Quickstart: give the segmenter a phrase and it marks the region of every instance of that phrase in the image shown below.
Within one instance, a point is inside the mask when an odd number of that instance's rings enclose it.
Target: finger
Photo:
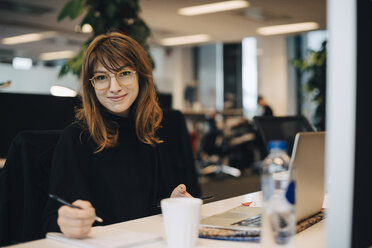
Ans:
[[[74,205],[79,207],[83,209],[93,208],[90,202],[88,201],[80,200],[76,200],[76,201],[72,203]]]
[[[64,216],[57,218],[57,222],[59,226],[70,227],[76,227],[91,226],[94,222],[94,218],[84,219],[78,219],[63,217]]]
[[[193,196],[187,192],[185,192],[184,197],[194,198],[193,197]]]
[[[95,210],[94,208],[84,209],[80,209],[74,208],[67,206],[63,206],[59,208],[58,213],[59,216],[63,216],[68,218],[81,219],[85,219],[94,218],[96,214],[95,215]]]
[[[192,197],[186,190],[186,186],[183,184],[178,185],[173,191],[172,190],[171,197]]]
[[[177,197],[188,197],[192,198],[191,194],[189,194],[186,190],[185,192],[178,194]]]
[[[183,184],[181,184],[177,186],[177,189],[179,193],[182,193],[186,192],[186,186]]]
[[[86,226],[82,227],[75,227],[61,228],[61,230],[64,234],[66,237],[71,238],[86,238],[89,234],[91,230],[91,227],[89,226]]]
[[[183,184],[178,185],[173,191],[172,194],[173,197],[179,197],[183,195],[186,191],[186,186]]]
[[[182,193],[179,193],[179,189],[178,191],[177,186],[172,192],[170,197],[177,197]]]

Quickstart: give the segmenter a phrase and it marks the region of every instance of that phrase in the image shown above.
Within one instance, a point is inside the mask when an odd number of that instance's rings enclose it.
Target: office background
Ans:
[[[289,2],[280,4],[273,2],[256,3],[252,1],[250,7],[239,10],[185,19],[174,18],[175,25],[169,26],[169,19],[163,20],[159,16],[168,16],[183,4],[171,2],[165,5],[160,1],[140,1],[141,15],[150,27],[153,34],[149,37],[150,53],[155,63],[154,76],[157,89],[161,96],[160,100],[167,98],[166,102],[173,108],[184,112],[190,130],[198,134],[200,140],[206,129],[204,115],[208,115],[217,110],[227,112],[222,118],[241,117],[250,120],[257,112],[256,97],[262,93],[273,108],[276,115],[290,115],[303,114],[312,121],[315,109],[311,94],[303,90],[306,79],[293,64],[292,60],[306,57],[309,50],[319,50],[323,41],[328,37],[325,29],[325,1],[318,1],[299,8]],[[60,79],[57,75],[66,59],[42,59],[41,52],[69,49],[76,52],[89,35],[74,31],[80,20],[72,21],[67,18],[61,22],[56,21],[58,13],[67,1],[41,1],[31,3],[27,1],[14,1],[6,6],[7,1],[2,1],[2,39],[31,31],[55,32],[59,33],[48,33],[46,38],[39,41],[13,45],[1,44],[1,81],[11,80],[11,86],[1,89],[2,93],[33,94],[50,95],[52,86],[63,86],[78,91],[78,78],[70,73]],[[29,105],[24,97],[21,104],[16,104],[20,100],[14,95],[13,102],[3,113],[7,119],[13,118],[16,124],[2,130],[3,138],[1,156],[5,157],[9,144],[19,129],[48,129],[48,121],[56,129],[61,129],[72,116],[72,111],[65,111],[65,116],[60,116],[61,111],[54,111],[55,105],[47,103],[59,101],[50,99],[46,96],[40,96],[45,102],[29,99]],[[193,29],[197,29],[199,21],[206,21],[211,41],[175,46],[162,46],[162,38],[175,34],[179,35],[199,32],[185,27],[185,20],[193,21]],[[255,27],[306,20],[316,20],[319,27],[311,32],[298,32],[281,35],[267,36],[257,35]],[[215,200],[249,191],[259,190],[258,174],[248,172],[249,179],[242,179],[233,190],[225,190],[225,194],[216,197]],[[242,152],[233,154],[236,158],[246,151],[247,157],[238,161],[241,170],[250,169],[260,158],[256,147],[250,144]],[[18,56],[32,59],[32,67],[28,69],[21,69],[14,66],[13,59]],[[211,184],[204,184],[206,193],[214,193],[212,189],[219,185],[223,188],[222,181],[207,181]],[[31,114],[38,105],[44,105],[43,109],[34,111],[34,120],[30,121],[32,116],[19,114],[15,120],[12,113],[22,111]],[[65,98],[66,106],[77,105],[75,100]],[[192,89],[192,102],[186,96],[186,89]],[[3,95],[2,99],[9,104],[11,95]],[[223,18],[225,25],[221,26],[215,20]],[[310,13],[312,9],[317,9],[316,14]]]
[[[310,95],[301,95],[301,84],[306,80],[306,76],[301,76],[291,63],[292,58],[305,56],[308,47],[317,50],[326,36],[333,42],[334,50],[330,51],[330,72],[337,75],[337,80],[328,75],[332,91],[327,93],[328,104],[327,109],[330,119],[326,129],[330,131],[328,164],[338,164],[340,173],[346,177],[333,178],[332,186],[348,192],[345,196],[350,208],[342,208],[340,212],[330,216],[330,247],[347,247],[352,241],[355,248],[362,239],[365,245],[372,243],[363,231],[361,220],[368,221],[366,212],[355,210],[371,204],[362,200],[361,192],[368,189],[368,179],[360,176],[370,174],[366,149],[369,135],[368,122],[366,115],[370,88],[367,76],[371,43],[366,33],[371,23],[371,17],[367,15],[371,10],[371,2],[367,0],[349,1],[349,0],[327,2],[327,17],[325,0],[299,3],[295,1],[274,1],[264,1],[262,7],[265,14],[282,13],[287,9],[289,17],[296,14],[306,17],[300,10],[292,10],[292,6],[300,6],[303,11],[318,15],[320,26],[317,30],[326,30],[326,17],[332,34],[323,31],[264,37],[253,34],[249,24],[244,22],[231,23],[227,20],[221,24],[221,16],[216,16],[204,24],[209,27],[215,22],[219,26],[215,40],[198,44],[166,47],[160,44],[161,36],[171,36],[172,32],[182,35],[181,23],[172,23],[171,30],[162,29],[160,17],[172,17],[167,12],[163,1],[140,1],[144,18],[155,33],[151,46],[151,53],[155,60],[156,66],[154,72],[155,81],[159,92],[172,95],[172,107],[182,110],[207,113],[216,109],[223,110],[231,94],[224,95],[221,90],[229,79],[222,76],[231,74],[239,79],[240,71],[234,73],[226,66],[239,56],[229,56],[223,53],[229,50],[233,53],[239,51],[243,54],[243,38],[254,38],[256,57],[256,91],[247,97],[255,98],[258,93],[266,97],[277,115],[305,114],[311,122],[314,111]],[[63,85],[77,91],[77,78],[71,74],[63,78],[57,78],[59,67],[63,61],[40,61],[37,52],[31,45],[21,45],[11,46],[0,44],[0,83],[11,79],[12,85],[1,89],[1,92],[49,94],[51,85]],[[29,6],[44,6],[44,11],[51,9],[55,12],[54,7],[61,8],[66,1],[7,1],[1,0],[0,39],[24,33],[46,31],[50,29],[44,19],[38,19],[42,14],[28,16],[18,12],[16,5],[23,4]],[[75,51],[86,38],[86,34],[75,35],[66,26],[74,27],[76,23],[65,19],[62,23],[50,23],[57,30],[65,34],[65,38],[55,37],[46,39],[42,45],[45,50],[66,45]],[[14,57],[29,57],[28,50],[33,51],[33,68],[29,70],[14,69],[12,63]],[[184,95],[186,86],[193,83],[196,79],[199,99],[192,107],[187,105]],[[243,107],[244,97],[242,80],[240,85],[233,85],[224,91],[236,93],[232,106]],[[351,228],[342,231],[346,240],[334,236],[343,228],[334,224],[337,216],[345,217],[345,228]],[[254,105],[243,111],[247,117],[252,117],[255,113]],[[341,148],[346,149],[345,156],[350,155],[342,161],[334,157],[340,155]],[[249,22],[258,26],[262,25],[265,21],[253,20],[251,11]],[[268,20],[269,23],[287,22],[283,13],[282,20]],[[347,76],[342,76],[357,65],[358,69]],[[259,7],[259,1],[251,1],[252,7]],[[235,34],[229,34],[223,27],[234,30]],[[332,202],[337,206],[342,203],[336,199]],[[182,23],[194,28],[193,23]],[[345,137],[337,137],[340,133],[344,133]],[[5,123],[12,123],[7,118]],[[349,154],[350,149],[356,154]],[[348,53],[355,50],[356,54]],[[349,175],[355,175],[352,180]],[[186,34],[191,32],[186,29]],[[341,173],[344,168],[346,173]]]

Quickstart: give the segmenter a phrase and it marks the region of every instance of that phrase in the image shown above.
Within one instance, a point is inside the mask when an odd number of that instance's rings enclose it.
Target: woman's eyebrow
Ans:
[[[123,65],[123,66],[118,68],[119,71],[125,69],[127,69],[132,68],[128,65]]]
[[[132,68],[128,65],[125,65],[120,67],[116,70],[118,71],[128,68],[128,69]],[[94,71],[94,73],[109,73],[109,71]]]

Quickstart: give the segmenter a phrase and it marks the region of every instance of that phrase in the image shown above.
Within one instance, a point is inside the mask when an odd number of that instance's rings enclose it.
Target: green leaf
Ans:
[[[146,24],[141,20],[137,20],[131,25],[130,26],[129,33],[131,37],[132,37],[136,40],[141,44],[145,44],[147,39],[150,34],[150,30]]]
[[[138,1],[128,0],[124,0],[124,2],[126,2],[129,7],[132,8],[135,13],[141,12],[140,11],[140,7]]]
[[[110,5],[106,6],[106,10],[105,12],[108,17],[113,18],[115,15],[118,9],[117,8],[116,4],[112,3],[113,4],[108,4]]]
[[[86,44],[82,46],[78,55],[68,60],[62,67],[59,73],[58,77],[60,77],[60,78],[66,75],[70,71],[74,74],[78,76],[80,76],[81,69],[84,56],[85,52],[87,48],[87,46]]]
[[[68,17],[72,20],[76,18],[81,15],[85,8],[86,8],[85,4],[85,0],[69,0],[71,1],[67,2],[59,14],[57,18],[57,20],[58,22],[62,20],[67,17]]]

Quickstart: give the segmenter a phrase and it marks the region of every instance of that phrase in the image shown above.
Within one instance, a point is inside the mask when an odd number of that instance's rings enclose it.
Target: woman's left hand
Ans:
[[[181,184],[177,186],[172,192],[170,197],[172,198],[175,197],[188,197],[192,198],[192,197],[186,190],[186,186],[183,184]]]

